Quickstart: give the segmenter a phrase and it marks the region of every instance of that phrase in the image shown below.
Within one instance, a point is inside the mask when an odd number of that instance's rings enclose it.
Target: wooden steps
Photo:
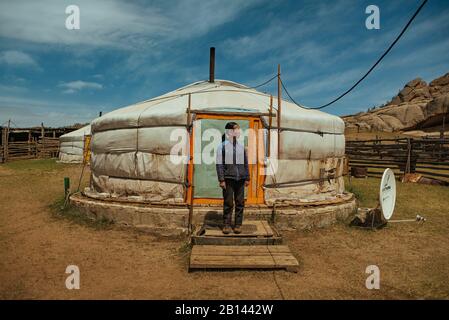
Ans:
[[[298,266],[298,262],[286,245],[257,245],[241,246],[237,245],[233,246],[213,245],[195,245],[192,249],[190,260],[190,269],[196,269],[219,268],[227,269],[231,268],[238,269],[244,268],[245,269],[290,269]]]
[[[290,271],[296,271],[298,265],[298,261],[292,254],[287,245],[281,245],[282,238],[275,228],[271,227],[266,221],[245,221],[242,227],[242,234],[237,234],[231,233],[226,235],[221,232],[221,226],[217,225],[207,225],[202,227],[192,235],[192,241],[193,247],[191,252],[189,270],[198,269],[286,269]]]

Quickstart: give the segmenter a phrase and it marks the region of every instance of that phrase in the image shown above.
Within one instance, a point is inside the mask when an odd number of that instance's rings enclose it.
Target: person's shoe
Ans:
[[[229,234],[231,231],[231,227],[229,225],[225,225],[222,230],[223,234]]]
[[[234,233],[236,234],[240,234],[242,232],[241,227],[242,226],[235,226],[234,229]]]

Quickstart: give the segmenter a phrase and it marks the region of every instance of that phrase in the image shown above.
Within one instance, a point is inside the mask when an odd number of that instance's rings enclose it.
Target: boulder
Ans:
[[[401,102],[407,102],[415,100],[418,100],[422,98],[430,98],[432,97],[430,93],[429,86],[428,88],[427,83],[420,78],[417,78],[407,83],[403,89],[399,92],[398,96]],[[397,101],[397,99],[394,100]]]
[[[393,116],[385,114],[383,114],[379,116],[386,125],[387,127],[388,128],[384,131],[392,131],[390,132],[401,130],[404,126],[399,119]]]
[[[419,127],[426,126],[434,121],[435,117],[444,113],[449,113],[449,72],[444,75],[434,80],[428,85],[425,81],[420,78],[413,79],[406,84],[403,89],[384,106],[372,109],[368,112],[360,112],[355,115],[343,117],[347,128],[356,128],[361,131],[368,131],[373,130],[390,132],[411,129]],[[434,120],[426,121],[433,118]]]
[[[438,114],[447,113],[449,112],[449,94],[445,94],[438,97],[437,97],[428,103],[425,109],[425,115],[427,118]]]
[[[425,120],[425,116],[422,108],[421,107],[422,104],[413,103],[415,104],[403,104],[394,108],[390,108],[383,113],[383,114],[391,116],[399,120],[402,127],[410,127],[421,121]]]
[[[429,86],[431,87],[440,86],[440,87],[445,86],[449,86],[449,73],[446,73],[445,75],[434,80],[430,82]]]

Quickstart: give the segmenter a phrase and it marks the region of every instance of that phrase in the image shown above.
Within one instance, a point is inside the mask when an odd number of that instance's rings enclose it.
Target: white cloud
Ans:
[[[153,2],[149,5],[116,0],[100,0],[94,1],[80,0],[76,2],[80,9],[80,30],[66,30],[65,25],[65,8],[74,1],[65,0],[43,0],[39,1],[28,1],[0,2],[0,37],[41,44],[78,46],[81,51],[89,48],[108,47],[133,50],[138,49],[150,50],[164,43],[181,39],[186,39],[203,34],[222,24],[230,21],[244,9],[262,0],[251,0],[243,2],[214,0],[204,1],[200,0],[188,1]]]
[[[0,92],[9,92],[18,93],[22,93],[29,90],[26,87],[13,85],[6,85],[0,84]]]
[[[103,87],[103,85],[99,83],[93,82],[87,82],[79,80],[76,81],[68,82],[59,84],[58,87],[60,87],[66,89],[62,92],[64,93],[68,93],[68,94],[77,92],[84,89],[90,89],[101,90]]]
[[[4,64],[16,66],[25,66],[23,65],[32,66],[37,66],[37,64],[33,58],[29,55],[23,52],[14,50],[7,50],[9,51],[4,51],[0,53],[0,64]]]

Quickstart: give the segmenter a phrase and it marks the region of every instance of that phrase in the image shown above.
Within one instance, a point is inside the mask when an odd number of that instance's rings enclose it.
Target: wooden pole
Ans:
[[[280,79],[281,73],[280,64],[278,64],[278,71],[277,75],[278,81],[278,108],[277,117],[278,137],[277,136],[278,143],[278,159],[280,159],[281,147],[281,141],[280,137],[281,129],[281,77]]]
[[[406,178],[406,174],[410,174],[411,168],[410,170],[411,164],[411,147],[410,138],[407,138],[407,157],[406,164],[404,169],[404,173],[403,177],[402,182],[405,182]]]
[[[445,129],[445,121],[446,113],[443,113],[442,125],[440,133],[440,139],[444,139]]]
[[[31,130],[28,130],[28,156],[31,156]]]
[[[189,197],[188,201],[189,203],[188,229],[189,233],[193,231],[192,225],[193,213],[193,181],[190,181],[189,177],[190,175],[189,169],[191,166],[192,156],[191,150],[193,150],[191,146],[193,142],[191,138],[192,136],[192,127],[191,104],[191,94],[189,94],[188,97],[187,121],[187,129],[189,137],[188,138],[188,147],[189,145],[188,151],[189,155],[187,163],[186,179],[187,183],[187,193]],[[192,177],[193,180],[193,174]]]
[[[2,154],[2,159],[1,157],[2,162],[6,162],[6,153],[7,149],[6,144],[7,143],[6,140],[7,128],[5,127],[6,128],[2,128]]]
[[[188,101],[187,118],[187,128],[190,132],[191,120],[191,94],[189,93],[188,97]]]
[[[272,121],[272,117],[273,101],[273,97],[274,96],[270,95],[270,100],[269,117],[268,135],[268,151],[267,149],[268,158],[270,158],[271,154],[271,137]]]
[[[4,158],[5,160],[4,159],[5,163],[8,159],[9,157],[9,141],[10,127],[11,121],[9,118],[8,123],[8,125],[6,129],[5,140]]]
[[[45,151],[45,145],[44,141],[45,133],[45,128],[43,123],[41,123],[41,155],[43,155]]]
[[[1,139],[2,145],[1,143],[0,159],[0,163],[3,163],[4,162],[3,153],[3,147],[4,139],[4,135],[3,131],[4,131],[2,127],[0,127],[1,133],[1,137],[2,141]]]
[[[441,129],[440,134],[440,139],[444,139],[445,129],[445,120],[446,112],[443,112],[443,116]],[[439,147],[439,159],[437,160],[441,161],[445,157],[442,155],[444,147],[442,144]]]

